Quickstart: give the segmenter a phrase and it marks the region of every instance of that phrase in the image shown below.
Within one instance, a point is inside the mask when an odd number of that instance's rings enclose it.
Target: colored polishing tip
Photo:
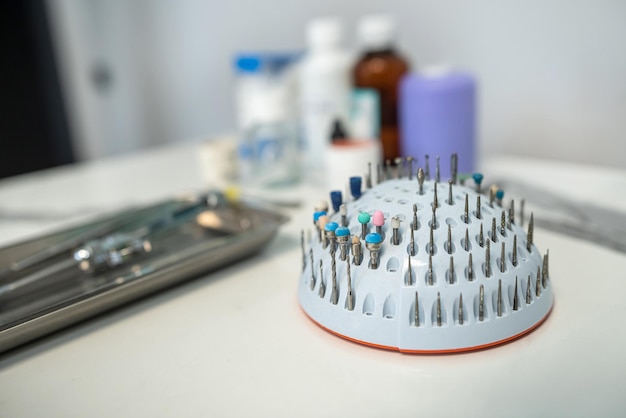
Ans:
[[[350,231],[348,227],[338,227],[335,231],[335,235],[338,237],[350,236]]]
[[[342,201],[342,195],[341,191],[331,191],[330,194],[331,202],[333,207],[333,211],[338,212],[340,207],[343,202]]]
[[[358,177],[350,177],[350,190],[352,195],[354,199],[358,199],[361,195],[361,189],[362,181],[361,177],[356,176]]]
[[[473,173],[472,176],[473,179],[476,184],[480,185],[482,182],[484,177],[482,173]]]
[[[375,226],[383,226],[385,221],[383,212],[379,210],[378,210],[374,212],[373,217],[373,221],[372,221]]]
[[[382,242],[382,238],[380,234],[376,233],[370,233],[366,235],[365,242],[371,244],[377,244],[381,242]]]
[[[367,224],[370,220],[371,219],[369,214],[366,212],[360,212],[358,216],[358,222],[362,224]]]
[[[325,226],[325,231],[330,231],[334,232],[338,227],[339,225],[335,222],[328,222]]]
[[[496,191],[495,195],[497,199],[502,199],[504,195],[504,190],[500,189]]]
[[[313,218],[314,222],[317,222],[321,216],[327,215],[327,212],[325,211],[315,211],[313,214]]]

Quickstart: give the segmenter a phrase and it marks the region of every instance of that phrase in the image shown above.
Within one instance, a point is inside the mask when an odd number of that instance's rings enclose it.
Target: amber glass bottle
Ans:
[[[371,88],[376,90],[380,97],[380,134],[383,150],[384,159],[392,161],[400,155],[398,119],[398,90],[401,77],[410,70],[408,63],[402,56],[398,54],[393,45],[395,30],[395,24],[392,18],[386,15],[373,15],[362,18],[358,27],[358,36],[360,45],[364,48],[362,54],[356,63],[353,72],[353,83],[356,88]]]

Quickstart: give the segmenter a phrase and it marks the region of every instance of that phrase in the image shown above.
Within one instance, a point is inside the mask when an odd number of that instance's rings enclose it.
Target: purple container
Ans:
[[[450,157],[452,153],[458,153],[458,173],[471,173],[475,171],[476,143],[475,137],[476,127],[476,83],[473,77],[466,73],[451,71],[440,71],[435,74],[409,74],[401,81],[399,94],[401,141],[400,148],[403,156],[412,156],[418,159],[417,167],[424,167],[424,155],[429,154],[430,173],[434,174],[435,156],[441,156],[440,166],[442,178],[450,177]]]

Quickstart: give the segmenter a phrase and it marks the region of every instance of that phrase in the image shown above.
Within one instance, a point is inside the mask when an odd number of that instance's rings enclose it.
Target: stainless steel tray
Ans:
[[[186,199],[173,199],[143,208],[128,210],[81,225],[0,249],[0,353],[41,336],[148,294],[226,265],[259,252],[276,233],[279,226],[288,219],[284,216],[242,203],[233,204],[219,198],[218,193]],[[116,248],[93,252],[85,259],[85,251],[96,247],[109,238],[123,236],[124,244]],[[140,250],[130,254],[128,242],[141,243]],[[98,254],[107,256],[104,262],[92,263]]]

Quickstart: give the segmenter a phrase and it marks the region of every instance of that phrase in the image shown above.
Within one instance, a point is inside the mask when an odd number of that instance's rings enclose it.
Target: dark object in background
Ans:
[[[68,124],[53,47],[48,14],[44,0],[3,1],[0,17],[0,32],[2,59],[0,66],[0,136],[0,178],[75,162]]]

